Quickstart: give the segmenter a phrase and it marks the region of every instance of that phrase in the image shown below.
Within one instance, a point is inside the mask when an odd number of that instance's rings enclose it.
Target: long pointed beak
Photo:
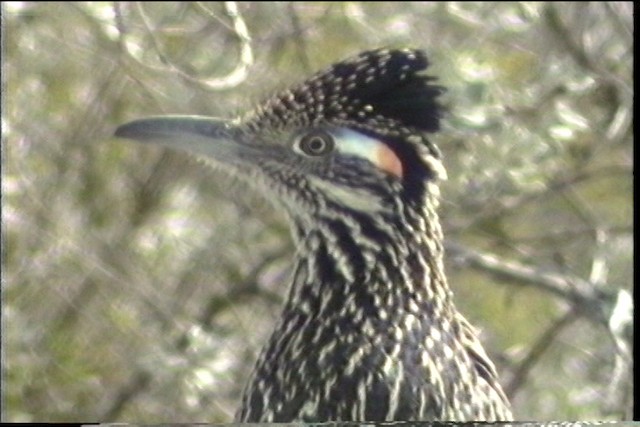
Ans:
[[[229,121],[205,116],[158,116],[133,121],[118,127],[115,133],[116,137],[135,140],[140,142],[158,144],[171,148],[185,150],[191,153],[203,155],[219,162],[237,163],[250,148],[246,145],[240,143],[234,136],[235,128]]]

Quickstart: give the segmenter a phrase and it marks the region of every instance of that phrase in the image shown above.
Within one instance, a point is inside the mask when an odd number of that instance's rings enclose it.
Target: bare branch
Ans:
[[[545,197],[564,191],[581,182],[601,178],[609,178],[613,175],[629,175],[633,172],[632,168],[626,165],[612,164],[614,165],[604,165],[595,169],[578,171],[570,175],[564,176],[557,176],[551,179],[545,187],[513,197],[504,197],[499,202],[480,212],[464,223],[452,224],[448,230],[451,233],[458,229],[466,229],[475,224],[481,223],[491,218],[496,218],[523,207],[531,203],[538,202]]]
[[[567,274],[561,274],[526,265],[513,261],[504,261],[494,254],[483,253],[466,248],[459,244],[447,241],[445,246],[453,261],[470,266],[493,276],[500,280],[521,286],[536,286],[561,298],[574,306],[587,318],[606,327],[609,321],[611,307],[615,306],[618,290],[598,287],[591,283],[579,277]]]
[[[234,69],[225,76],[208,78],[196,77],[186,72],[170,60],[169,56],[165,54],[161,44],[157,38],[141,4],[136,2],[136,8],[140,16],[154,50],[160,61],[164,66],[156,67],[141,61],[135,57],[127,47],[126,39],[128,32],[123,22],[119,7],[115,7],[116,24],[119,31],[119,39],[118,44],[125,62],[130,62],[148,71],[156,73],[177,75],[190,84],[194,84],[203,89],[214,91],[218,91],[233,88],[241,84],[247,77],[249,68],[253,65],[254,56],[251,46],[251,38],[246,25],[238,9],[236,2],[224,2],[225,9],[228,16],[233,22],[232,28],[234,35],[238,38],[240,46],[239,60]],[[198,3],[199,8],[211,18],[218,22],[222,21],[202,5]],[[225,28],[230,28],[225,23]]]
[[[572,308],[546,331],[533,345],[528,354],[514,372],[514,376],[506,388],[507,395],[513,396],[524,382],[528,373],[536,362],[549,347],[555,336],[580,314],[591,321],[606,327],[617,349],[614,368],[611,376],[612,380],[607,388],[607,398],[604,404],[605,410],[623,412],[629,407],[630,386],[629,381],[632,363],[631,344],[633,337],[633,299],[627,290],[606,288],[574,276],[546,271],[511,261],[504,261],[495,255],[471,250],[454,243],[445,242],[446,250],[460,263],[465,263],[479,270],[490,274],[497,278],[518,285],[533,285],[560,297],[569,303]],[[597,279],[597,283],[605,284],[601,281],[606,279],[606,272],[599,271],[600,255],[593,259],[592,278]]]
[[[631,349],[631,344],[633,341],[633,299],[630,293],[625,291],[621,291],[612,310],[609,320],[609,330],[616,345],[617,350],[615,360],[614,368],[611,376],[611,380],[607,389],[607,398],[604,404],[605,411],[611,412],[615,412],[621,415],[621,419],[630,419],[630,414],[626,413],[633,399],[633,385],[631,381],[633,366],[633,357]]]
[[[224,3],[227,14],[233,23],[233,28],[240,43],[240,60],[232,72],[226,76],[219,78],[211,78],[204,81],[196,80],[196,82],[201,82],[208,88],[214,90],[226,89],[238,86],[245,80],[248,74],[248,69],[253,65],[254,57],[251,45],[251,38],[249,34],[248,29],[238,9],[236,2],[226,2]],[[205,10],[207,10],[199,1],[197,4]],[[190,80],[191,76],[185,76]]]
[[[557,8],[553,3],[547,3],[544,8],[544,17],[547,25],[556,35],[556,39],[560,45],[564,47],[578,65],[592,72],[600,77],[610,85],[614,86],[617,90],[621,90],[627,93],[632,93],[633,89],[629,87],[627,83],[617,76],[607,70],[602,68],[599,63],[591,58],[586,50],[575,38],[566,24],[562,21]]]

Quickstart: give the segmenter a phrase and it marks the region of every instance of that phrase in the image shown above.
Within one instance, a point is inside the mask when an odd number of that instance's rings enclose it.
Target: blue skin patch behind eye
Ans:
[[[379,140],[350,129],[339,128],[331,131],[336,137],[336,147],[341,153],[353,155],[368,160],[377,167],[401,179],[403,175],[402,163],[394,151],[385,144]]]

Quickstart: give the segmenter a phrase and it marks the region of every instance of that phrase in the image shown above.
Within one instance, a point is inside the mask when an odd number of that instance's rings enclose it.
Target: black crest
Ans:
[[[379,49],[364,52],[355,57],[335,64],[298,85],[269,99],[260,106],[256,112],[254,123],[268,123],[272,125],[291,123],[306,124],[324,121],[354,122],[371,126],[383,125],[390,128],[408,128],[426,132],[438,131],[442,108],[436,99],[445,91],[442,87],[432,84],[433,78],[423,74],[429,64],[425,53],[421,50],[409,49]]]

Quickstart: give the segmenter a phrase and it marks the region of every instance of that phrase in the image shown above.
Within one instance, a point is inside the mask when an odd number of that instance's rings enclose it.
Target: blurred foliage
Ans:
[[[441,213],[447,242],[493,257],[499,262],[532,267],[531,280],[522,280],[471,264],[453,250],[447,260],[448,274],[462,312],[481,328],[487,349],[496,362],[519,420],[631,419],[632,398],[631,372],[605,321],[616,308],[610,297],[593,306],[555,293],[537,283],[552,273],[591,295],[612,295],[632,288],[632,100],[633,19],[631,3],[267,3],[4,3],[3,12],[2,222],[3,226],[3,421],[227,422],[232,419],[244,381],[278,314],[287,283],[293,249],[284,217],[267,202],[198,160],[176,152],[110,139],[115,126],[127,120],[150,114],[179,113],[231,116],[310,72],[367,48],[408,45],[427,49],[433,64],[430,70],[448,88],[446,128],[434,138],[444,153],[449,179],[443,183]]]

